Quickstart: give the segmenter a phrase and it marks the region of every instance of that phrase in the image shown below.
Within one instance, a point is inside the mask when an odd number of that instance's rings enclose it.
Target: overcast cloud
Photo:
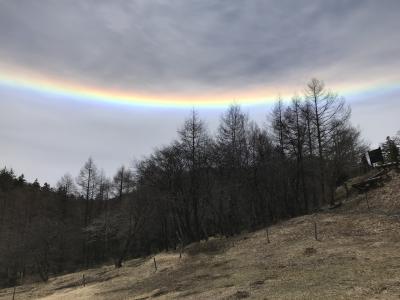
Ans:
[[[2,0],[0,4],[0,53],[3,61],[15,65],[20,65],[61,78],[98,85],[149,91],[174,92],[178,90],[198,91],[204,89],[241,89],[254,85],[290,84],[308,79],[311,75],[324,75],[325,79],[335,81],[352,80],[356,75],[359,80],[375,78],[377,74],[387,77],[397,76],[400,61],[397,56],[400,51],[400,27],[399,14],[400,4],[398,0],[280,1],[259,0],[251,1],[170,0],[158,1],[42,1]]]

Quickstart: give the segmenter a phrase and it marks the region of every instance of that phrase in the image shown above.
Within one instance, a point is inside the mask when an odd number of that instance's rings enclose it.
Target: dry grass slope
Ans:
[[[153,258],[132,260],[126,263],[123,268],[117,270],[110,266],[84,271],[87,281],[86,287],[82,286],[82,272],[53,278],[49,282],[18,287],[15,299],[217,299],[400,299],[400,176],[392,171],[390,180],[384,186],[368,193],[369,209],[363,195],[355,195],[339,209],[301,217],[286,221],[271,227],[269,232],[271,243],[268,244],[265,229],[230,239],[214,239],[187,247],[181,260],[178,253],[161,253],[156,256],[158,271],[154,269]],[[0,299],[12,299],[12,289],[0,290]],[[319,242],[314,239],[314,220],[317,224]]]

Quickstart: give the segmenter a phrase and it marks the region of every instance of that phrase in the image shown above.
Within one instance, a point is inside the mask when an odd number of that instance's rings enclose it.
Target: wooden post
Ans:
[[[318,237],[317,224],[315,220],[314,223],[314,236],[316,241],[318,241]]]
[[[82,278],[82,282],[84,288],[86,284],[85,280],[85,276],[83,273]]]
[[[266,227],[267,241],[268,245],[270,242],[269,235],[269,231],[268,227]]]
[[[179,241],[179,251],[180,251],[179,255],[179,259],[183,258],[182,257],[183,245],[183,241],[182,237],[178,234],[178,231],[176,231],[176,235]]]
[[[345,181],[344,186],[346,193],[346,201],[348,201],[349,197],[349,189],[346,182]]]
[[[16,288],[16,286],[14,286],[12,300],[16,299],[15,298]]]
[[[368,192],[366,190],[365,194],[365,198],[367,205],[368,209],[370,209],[368,198],[368,194],[367,196]]]
[[[153,257],[154,264],[155,270],[156,272],[157,270],[157,265],[155,257]]]

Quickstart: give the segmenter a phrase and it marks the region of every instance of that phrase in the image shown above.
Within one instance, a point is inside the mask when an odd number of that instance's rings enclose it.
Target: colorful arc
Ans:
[[[120,92],[108,91],[103,89],[86,87],[43,79],[32,79],[19,76],[5,76],[0,73],[0,85],[18,89],[23,89],[36,92],[81,100],[87,100],[101,102],[133,105],[137,106],[152,107],[224,107],[234,102],[243,105],[256,105],[272,103],[277,99],[277,93],[266,92],[248,93],[252,96],[240,96],[237,98],[227,95],[211,97],[173,97],[169,96],[158,97]],[[400,83],[392,83],[390,84],[377,84],[365,86],[343,86],[336,89],[339,93],[345,96],[363,95],[383,91],[400,89]],[[292,93],[280,94],[285,99],[290,99]]]

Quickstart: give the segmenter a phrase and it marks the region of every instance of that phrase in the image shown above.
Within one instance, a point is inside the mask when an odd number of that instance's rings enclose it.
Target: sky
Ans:
[[[12,167],[18,173],[24,173],[27,179],[54,184],[66,171],[75,176],[90,155],[109,177],[122,164],[128,165],[148,155],[158,147],[166,145],[176,137],[176,132],[193,107],[198,110],[211,132],[215,132],[221,115],[229,104],[237,103],[261,126],[266,125],[268,112],[278,97],[288,100],[295,94],[303,94],[306,83],[313,77],[323,80],[328,88],[344,97],[352,108],[352,123],[361,129],[365,140],[375,147],[389,135],[394,135],[400,128],[400,17],[400,0],[338,0],[334,1],[298,0],[135,0],[131,1],[59,0],[0,0],[0,166]]]

